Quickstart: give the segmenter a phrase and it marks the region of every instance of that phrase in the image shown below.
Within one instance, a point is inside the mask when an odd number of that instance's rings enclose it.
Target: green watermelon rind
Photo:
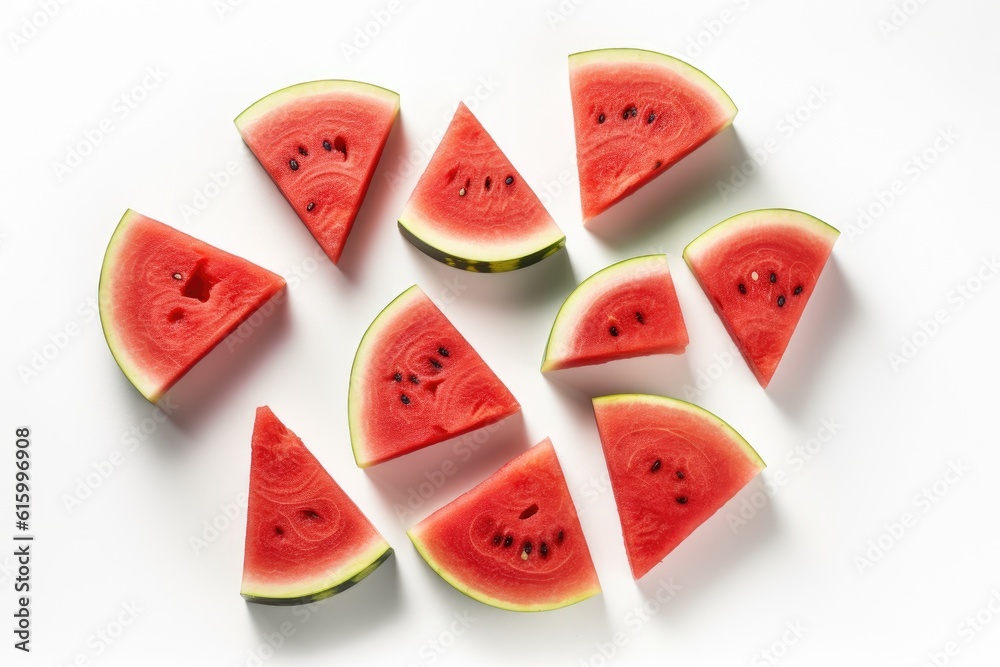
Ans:
[[[449,571],[438,563],[433,557],[430,550],[414,527],[407,531],[407,535],[420,555],[436,574],[457,590],[473,600],[504,610],[520,612],[537,612],[554,610],[572,605],[587,599],[601,592],[600,586],[585,590],[573,597],[546,604],[520,605],[511,604],[473,589],[473,587],[461,582]]]
[[[272,111],[294,101],[307,97],[335,92],[347,92],[382,99],[392,103],[397,113],[400,105],[400,98],[397,92],[373,84],[352,80],[328,79],[299,83],[271,92],[250,105],[233,120],[242,137],[243,130]]]
[[[459,242],[444,235],[436,236],[434,225],[425,221],[419,215],[404,212],[398,221],[398,227],[403,236],[426,255],[451,267],[478,273],[495,273],[515,270],[535,264],[552,255],[564,247],[566,243],[566,237],[561,231],[540,237],[540,242],[533,243],[529,242],[504,246],[493,244],[489,247]],[[468,246],[463,250],[462,245]]]
[[[634,48],[604,48],[574,53],[569,56],[570,70],[595,63],[621,62],[626,63],[648,63],[663,66],[678,74],[709,94],[728,115],[728,121],[720,130],[731,125],[739,110],[732,99],[716,81],[696,67],[678,58],[650,50]]]
[[[587,278],[574,289],[560,307],[554,320],[546,345],[541,367],[542,373],[561,368],[558,359],[554,358],[559,345],[568,341],[579,316],[584,308],[591,303],[594,297],[604,293],[608,285],[621,282],[623,272],[630,270],[640,272],[645,265],[666,265],[667,259],[666,254],[651,254],[626,259],[601,269]]]
[[[332,581],[325,575],[317,579],[305,581],[282,587],[272,587],[268,589],[251,587],[241,590],[241,596],[247,601],[265,605],[290,606],[316,602],[340,593],[355,585],[373,572],[393,554],[393,550],[384,539],[371,549],[360,555],[350,564],[342,568],[340,573]]]
[[[707,418],[720,427],[730,440],[761,472],[767,465],[754,448],[727,422],[713,413],[702,407],[684,400],[665,396],[649,394],[614,394],[596,397],[592,401],[595,407],[603,404],[608,405],[619,403],[647,404],[658,407],[668,407],[682,409],[700,418]]]
[[[168,388],[160,385],[142,372],[140,365],[129,355],[124,344],[113,327],[108,309],[112,307],[110,296],[113,269],[115,265],[118,252],[132,221],[141,215],[131,209],[127,209],[120,220],[108,244],[102,264],[98,290],[98,308],[103,332],[110,351],[118,366],[133,385],[148,401],[155,404],[162,396]]]

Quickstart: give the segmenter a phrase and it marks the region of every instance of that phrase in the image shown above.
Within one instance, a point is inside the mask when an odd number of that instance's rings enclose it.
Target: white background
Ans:
[[[998,5],[986,2],[867,2],[807,3],[775,0],[694,2],[360,2],[356,3],[170,2],[155,12],[136,2],[50,3],[18,0],[3,8],[3,213],[0,217],[0,265],[6,292],[0,443],[0,540],[13,544],[13,428],[28,424],[33,433],[33,653],[15,652],[9,629],[14,602],[11,548],[0,547],[0,664],[161,664],[270,665],[591,664],[768,665],[891,665],[984,664],[1000,655],[1000,583],[996,470],[1000,460],[994,429],[998,282],[989,263],[1000,247],[996,213]],[[241,340],[225,342],[170,393],[167,421],[129,385],[108,352],[93,307],[105,244],[128,206],[294,279],[286,305]],[[403,531],[545,436],[553,438],[588,536],[604,593],[569,609],[527,616],[488,608],[456,592],[421,562]],[[433,297],[519,398],[525,410],[472,453],[469,442],[443,444],[364,472],[354,466],[345,420],[349,368],[361,334],[382,306],[414,281]],[[609,392],[638,390],[684,397],[685,390],[740,431],[770,464],[766,472],[638,584],[630,576],[588,398]],[[631,45],[679,55],[713,75],[741,108],[735,125],[587,231],[580,224],[566,58],[572,51]],[[224,515],[246,493],[253,409],[266,403],[305,441],[396,548],[396,556],[361,584],[325,603],[297,610],[249,605],[239,595],[246,512]],[[329,263],[239,139],[231,118],[274,88],[316,78],[356,78],[397,90],[403,107],[339,267]],[[500,275],[469,275],[429,260],[398,235],[396,217],[459,99],[465,98],[568,235],[568,250],[523,271]],[[687,241],[730,214],[765,206],[799,207],[844,232],[771,385],[765,392],[753,379],[679,255]],[[613,261],[652,251],[667,253],[692,341],[685,355],[643,359],[544,377],[537,370],[552,317],[574,284]],[[404,517],[393,508],[450,460],[459,470]],[[645,616],[634,611],[671,580],[677,594]],[[752,175],[725,197],[716,184],[742,167]],[[68,174],[57,173],[71,149],[96,143]],[[222,189],[211,186],[230,161],[237,170]],[[266,643],[285,621],[289,630],[276,651]],[[365,28],[376,35],[344,51]],[[859,207],[876,214],[859,227]]]

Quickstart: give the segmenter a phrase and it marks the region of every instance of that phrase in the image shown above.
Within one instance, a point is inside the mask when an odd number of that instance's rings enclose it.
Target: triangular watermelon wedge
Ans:
[[[635,257],[606,267],[585,280],[569,295],[557,314],[547,343],[542,365],[543,372],[586,365],[597,364],[619,359],[662,353],[678,354],[684,352],[689,340],[665,254]]]
[[[496,272],[514,270],[536,263],[556,252],[565,245],[565,237],[534,192],[464,102],[460,104],[439,145],[418,182],[398,222],[401,233],[425,254],[450,266],[477,272]]]
[[[839,235],[838,230],[808,214],[786,209],[764,209],[742,213],[717,224],[690,243],[682,254],[761,386],[766,388],[772,377]]]
[[[286,285],[283,278],[248,261],[205,243],[158,221],[128,210],[122,218],[109,243],[102,267],[99,290],[99,310],[106,341],[119,366],[135,387],[150,401],[154,403],[191,368],[246,319]]]
[[[593,405],[619,515],[627,554],[633,577],[638,580],[664,558],[700,525],[716,512],[766,466],[754,449],[724,421],[698,406],[669,397],[635,394],[624,394],[594,398]]]
[[[338,262],[399,110],[399,96],[395,92],[363,82],[340,80],[322,80],[298,84],[271,93],[249,107],[234,120],[243,139],[323,250],[334,263]]]
[[[586,540],[555,451],[550,441],[546,439],[508,463],[479,485],[425,519],[407,532],[424,560],[447,582],[463,593],[485,604],[514,611],[544,611],[566,606],[596,595],[601,589]]]
[[[700,70],[676,58],[647,50],[622,48],[594,50],[569,56],[570,86],[573,110],[583,217],[585,223],[637,190],[731,124],[738,110],[726,92]]]
[[[357,465],[367,467],[491,424],[520,411],[520,406],[511,393],[468,342],[418,286],[414,285],[396,298],[378,315],[365,333],[357,350],[351,373],[348,404],[348,415],[352,445]]]
[[[241,594],[247,601],[277,605],[305,604],[329,597],[350,587],[371,573],[392,554],[392,549],[371,523],[294,433],[282,424],[268,406],[257,408],[253,432],[244,565]]]

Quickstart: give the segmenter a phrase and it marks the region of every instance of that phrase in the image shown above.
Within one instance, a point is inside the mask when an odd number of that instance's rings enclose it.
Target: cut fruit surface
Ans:
[[[713,414],[695,405],[668,397],[638,394],[625,394],[594,398],[593,405],[622,529],[627,554],[634,578],[639,579],[664,558],[699,526],[716,512],[766,466],[755,450],[731,427]]]
[[[731,124],[737,112],[735,105],[722,88],[697,68],[670,56],[640,49],[603,49],[573,54],[569,57],[570,85],[573,109],[583,216],[585,223],[637,190]]]
[[[399,95],[391,91],[363,82],[340,80],[322,80],[298,84],[271,93],[249,107],[234,120],[243,139],[323,250],[334,263],[338,261],[369,186],[371,179],[399,110]]]
[[[351,373],[348,404],[348,414],[352,446],[357,464],[364,468],[496,422],[519,411],[521,407],[505,386],[467,341],[418,286],[414,285],[396,298],[379,314],[365,333],[357,351]]]
[[[517,269],[538,262],[565,246],[565,237],[535,194],[470,110],[461,103],[398,221],[401,233],[418,248],[433,258],[454,267],[479,272],[496,272]]]
[[[810,215],[788,209],[761,209],[736,215],[716,225],[691,242],[684,250],[683,256],[760,384],[764,388],[770,382],[839,235],[838,230]]]
[[[547,439],[508,463],[481,484],[417,524],[408,533],[419,553],[438,574],[462,593],[486,604],[513,611],[540,611],[561,608],[600,593],[600,585],[582,529],[560,465],[551,442]]]
[[[121,219],[110,241],[103,261],[99,289],[99,310],[105,338],[116,361],[133,385],[150,401],[154,403],[190,369],[247,318],[285,286],[283,278],[248,261],[203,242],[158,221],[128,210]]]
[[[303,604],[323,599],[345,590],[371,573],[392,554],[392,549],[370,522],[294,433],[282,424],[268,407],[257,408],[253,434],[244,565],[241,595],[249,601],[275,605]]]
[[[585,280],[569,295],[556,316],[547,344],[542,365],[542,372],[591,364],[599,364],[613,360],[659,353],[682,354],[688,343],[688,336],[665,255],[650,255],[629,259],[605,268]]]

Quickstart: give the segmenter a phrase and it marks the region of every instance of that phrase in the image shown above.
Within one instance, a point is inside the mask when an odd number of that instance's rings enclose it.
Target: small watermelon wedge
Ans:
[[[298,437],[281,422],[266,405],[257,409],[253,432],[244,565],[241,594],[247,601],[273,605],[293,605],[314,602],[346,590],[364,578],[389,558],[394,551],[367,518],[321,465]]]
[[[483,603],[511,611],[542,611],[561,608],[588,598],[600,592],[600,585],[582,529],[559,462],[551,442],[547,439],[509,462],[481,484],[426,518],[408,531],[410,539],[429,566],[457,590]]]
[[[427,255],[450,266],[477,272],[497,272],[518,269],[538,262],[565,247],[565,237],[536,195],[471,111],[461,102],[452,120],[398,220],[399,229],[406,238]]]
[[[731,124],[738,111],[726,92],[700,70],[680,60],[657,52],[628,48],[612,48],[575,53],[569,56],[570,86],[574,118],[583,218],[586,223],[637,190]]]
[[[683,256],[760,384],[763,388],[769,384],[839,235],[839,231],[811,215],[788,209],[761,209],[736,215],[716,225],[691,242],[684,250]]]
[[[659,254],[631,258],[602,269],[582,282],[568,297],[559,310],[550,333],[541,368],[543,372],[659,353],[681,354],[686,347],[689,339],[665,255]]]
[[[418,286],[414,285],[395,298],[376,318],[362,337],[351,371],[348,404],[348,419],[354,456],[359,467],[367,467],[491,424],[518,412],[521,407],[508,389],[467,341]]]
[[[283,278],[246,260],[207,244],[165,224],[128,209],[121,219],[108,245],[103,262],[99,287],[99,311],[104,334],[112,355],[126,376],[145,398],[154,403],[201,359],[252,314],[286,286]]]
[[[633,577],[638,580],[661,561],[700,525],[715,513],[764,468],[765,464],[754,449],[724,421],[698,406],[668,397],[637,394],[624,394],[594,398],[593,405],[619,515],[627,554]]]
[[[400,108],[399,96],[395,92],[363,82],[343,80],[321,80],[297,84],[269,94],[246,109],[234,121],[242,138],[323,250],[334,263],[338,262]]]

